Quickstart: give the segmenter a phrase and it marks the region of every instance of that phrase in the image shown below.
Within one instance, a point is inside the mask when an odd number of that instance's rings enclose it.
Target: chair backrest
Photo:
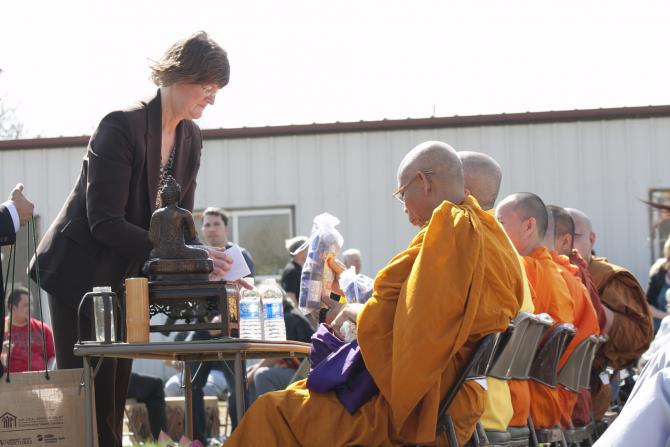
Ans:
[[[589,350],[586,354],[585,362],[584,366],[580,375],[580,387],[589,390],[591,387],[591,371],[596,353],[599,347],[607,340],[608,336],[597,336],[597,342],[591,345]]]
[[[538,345],[547,329],[553,324],[553,320],[546,314],[536,315],[522,311],[510,324],[508,328],[501,336],[494,357],[493,363],[488,375],[503,380],[516,379],[523,380],[528,378],[528,373]]]
[[[590,372],[593,355],[595,352],[593,348],[598,345],[598,338],[595,336],[590,336],[579,343],[575,348],[568,359],[558,373],[558,382],[566,388],[574,392],[578,392],[582,386],[582,377],[585,370]],[[591,358],[589,362],[589,354]]]
[[[447,429],[446,417],[447,411],[459,391],[466,380],[472,380],[486,377],[497,343],[500,334],[494,333],[486,336],[479,341],[477,346],[470,359],[455,382],[444,397],[440,404],[437,420],[436,435],[438,436]]]
[[[557,369],[560,358],[564,351],[576,332],[574,326],[568,323],[562,323],[554,326],[542,342],[532,363],[530,371],[530,379],[534,380],[552,388],[555,388],[558,381]]]

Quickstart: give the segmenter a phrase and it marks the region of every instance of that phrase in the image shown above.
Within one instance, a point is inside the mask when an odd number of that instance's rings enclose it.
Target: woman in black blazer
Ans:
[[[148,233],[151,214],[160,205],[158,191],[167,174],[171,174],[181,186],[182,194],[179,206],[192,211],[203,138],[198,127],[192,120],[200,117],[207,106],[214,104],[217,92],[229,82],[229,64],[226,52],[203,31],[174,44],[160,59],[151,65],[152,79],[159,88],[154,96],[130,108],[113,112],[104,117],[90,139],[80,175],[59,214],[38,246],[36,258],[43,288],[48,294],[59,368],[81,368],[82,360],[72,354],[76,339],[76,309],[83,295],[95,286],[111,286],[115,293],[119,291],[125,277],[137,276],[152,247]],[[123,413],[132,361],[105,359],[95,381],[97,420],[100,446],[121,446]],[[215,276],[230,268],[230,259],[219,249],[207,247],[215,266]],[[82,334],[90,333],[91,321],[89,317],[82,324]],[[35,258],[30,269],[35,274]]]

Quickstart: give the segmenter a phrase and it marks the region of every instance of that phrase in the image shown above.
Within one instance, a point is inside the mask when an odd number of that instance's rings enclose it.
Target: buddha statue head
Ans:
[[[166,207],[173,204],[177,204],[180,198],[181,192],[181,187],[171,175],[168,175],[166,178],[165,183],[160,192],[162,207]]]

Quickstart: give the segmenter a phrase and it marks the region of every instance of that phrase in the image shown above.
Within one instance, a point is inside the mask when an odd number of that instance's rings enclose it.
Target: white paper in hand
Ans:
[[[239,279],[249,275],[251,273],[246,262],[244,258],[241,250],[239,246],[234,244],[224,252],[231,257],[233,261],[231,269],[223,275],[223,280],[228,281],[235,281]]]

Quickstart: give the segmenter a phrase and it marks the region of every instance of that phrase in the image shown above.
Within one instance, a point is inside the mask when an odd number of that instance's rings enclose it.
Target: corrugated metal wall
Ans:
[[[339,228],[345,238],[345,246],[359,248],[363,254],[363,271],[371,276],[409,242],[416,230],[409,225],[400,205],[391,195],[396,187],[396,166],[408,150],[420,142],[436,139],[450,143],[458,150],[475,150],[489,153],[501,163],[504,173],[501,198],[512,192],[531,191],[540,195],[547,203],[582,209],[591,216],[598,236],[595,249],[615,262],[630,268],[645,286],[650,254],[648,209],[636,199],[646,197],[650,188],[670,187],[670,117],[622,120],[365,132],[211,140],[206,140],[196,193],[196,208],[215,206],[234,208],[295,205],[296,232],[308,235],[314,215],[327,211],[343,220]],[[25,182],[27,195],[36,203],[36,211],[41,217],[42,233],[56,216],[79,173],[85,147],[0,151],[0,193],[5,194],[19,181]],[[135,369],[165,377],[175,372],[158,362],[136,362]]]
[[[615,262],[628,267],[645,283],[649,264],[648,211],[636,198],[646,198],[650,188],[670,187],[670,117],[621,120],[365,132],[215,140],[206,140],[196,196],[196,207],[217,206],[236,208],[295,205],[297,232],[306,234],[310,231],[312,217],[325,210],[339,217],[346,246],[359,248],[364,256],[364,271],[373,275],[395,253],[407,244],[414,233],[402,211],[401,205],[390,196],[396,186],[396,168],[405,153],[416,144],[429,139],[445,140],[458,150],[467,149],[489,153],[501,163],[504,173],[501,197],[511,192],[530,191],[537,193],[548,203],[579,208],[591,215],[598,238],[595,249]],[[17,181],[23,181],[42,219],[42,233],[55,217],[79,173],[84,147],[0,151],[0,191],[6,194]]]

